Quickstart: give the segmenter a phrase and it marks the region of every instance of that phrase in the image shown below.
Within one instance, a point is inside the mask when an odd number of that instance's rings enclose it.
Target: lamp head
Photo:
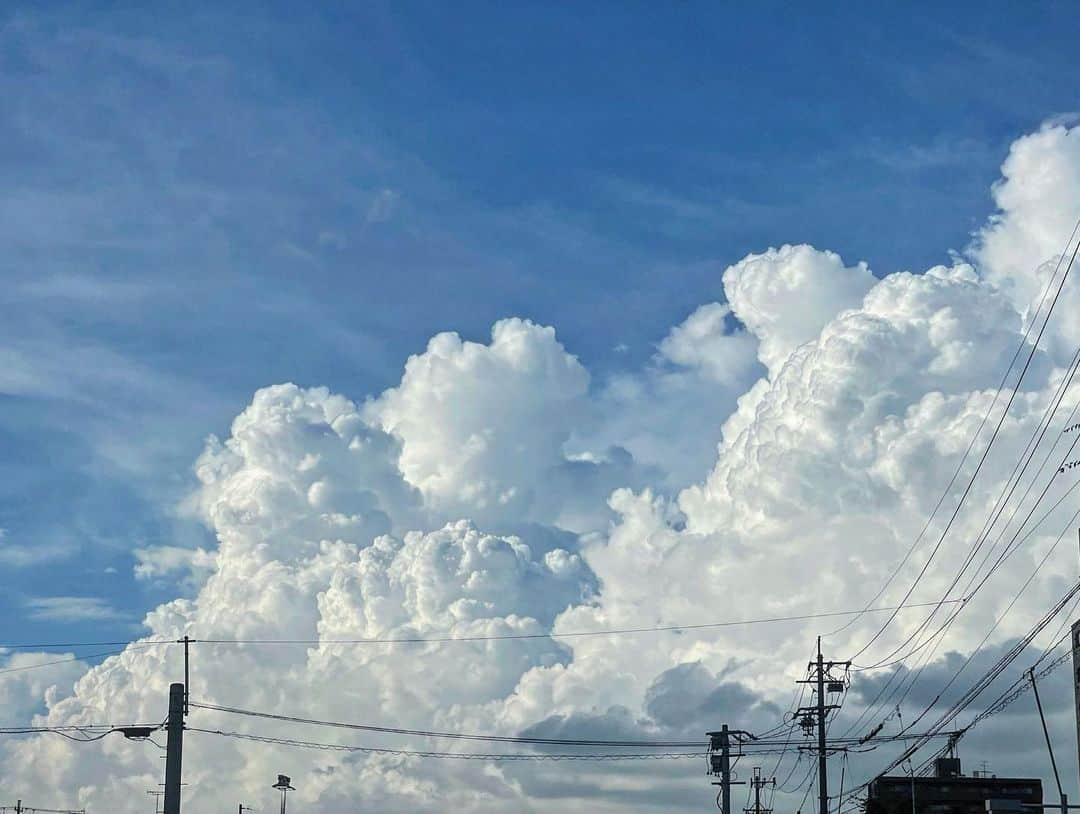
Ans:
[[[148,738],[161,727],[149,726],[129,726],[125,727],[116,727],[113,731],[121,733],[126,738],[130,740],[144,740]]]
[[[283,791],[290,791],[295,790],[291,785],[291,778],[287,776],[279,774],[277,782],[271,788],[279,789]]]

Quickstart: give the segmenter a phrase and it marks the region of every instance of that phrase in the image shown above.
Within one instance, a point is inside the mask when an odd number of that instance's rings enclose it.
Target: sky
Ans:
[[[421,632],[428,635],[511,628],[579,630],[863,606],[896,563],[945,486],[1030,317],[1033,303],[1080,210],[1074,13],[1068,5],[915,9],[838,4],[806,14],[785,4],[371,4],[148,8],[135,4],[7,4],[0,15],[0,469],[0,645],[182,636]],[[761,721],[788,705],[791,676],[816,631],[810,626],[766,637],[654,642],[633,666],[613,647],[558,642],[463,660],[474,686],[443,676],[429,707],[410,703],[440,654],[388,670],[362,656],[318,649],[305,662],[244,652],[244,667],[278,673],[254,697],[270,707],[300,687],[321,698],[347,674],[380,705],[325,698],[323,712],[452,729],[606,726],[653,733],[705,730],[659,703],[669,685],[707,710],[751,692]],[[122,671],[89,660],[10,675],[7,722],[149,711],[160,698],[118,688]],[[1077,322],[1067,291],[957,533],[975,534],[1076,347]],[[375,760],[354,788],[300,792],[335,811],[397,777],[386,811],[455,801],[468,811],[539,805],[559,784],[511,772],[488,786],[425,781]],[[50,793],[115,807],[135,786],[93,787],[94,759],[66,751]],[[1004,648],[1066,588],[1065,560],[993,635],[988,646]],[[633,808],[709,799],[703,780],[662,774],[653,794],[622,801]],[[135,650],[120,657],[133,685],[167,686],[178,661]],[[623,783],[598,771],[557,793],[584,811]],[[951,628],[950,646],[967,657],[986,630],[974,619]],[[1072,510],[1066,499],[1031,544],[1041,557]],[[725,581],[732,573],[772,580],[776,591],[747,593]],[[953,555],[947,546],[925,598],[946,587]],[[32,786],[42,778],[10,755],[3,766]],[[852,648],[873,625],[864,618],[835,646]],[[228,652],[213,654],[223,677],[239,670]],[[145,774],[119,747],[108,759]],[[216,700],[240,701],[224,677]]]

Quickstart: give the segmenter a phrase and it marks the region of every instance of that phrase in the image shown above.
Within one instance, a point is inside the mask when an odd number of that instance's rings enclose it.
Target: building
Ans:
[[[883,776],[874,779],[868,788],[866,807],[867,814],[985,814],[987,800],[991,799],[1041,805],[1043,801],[1042,780],[1030,778],[1001,778],[981,773],[971,776],[962,776],[959,758],[941,758],[935,762],[935,772],[931,777]]]

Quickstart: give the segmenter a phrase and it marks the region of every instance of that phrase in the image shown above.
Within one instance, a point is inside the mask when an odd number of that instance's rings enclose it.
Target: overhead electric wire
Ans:
[[[706,754],[703,749],[693,752],[604,753],[481,753],[393,749],[380,747],[345,745],[297,740],[227,731],[188,727],[185,731],[245,740],[267,744],[327,751],[353,752],[437,759],[498,761],[602,761],[700,759]]]
[[[792,788],[787,788],[788,784],[798,768],[804,757],[804,752],[801,751],[797,753],[797,759],[783,782],[779,784],[780,791],[784,793],[794,793],[802,788],[802,784],[805,783],[805,779]],[[812,761],[807,773],[813,771],[816,767]]]
[[[11,727],[0,727],[0,736],[38,735],[49,734],[56,734],[73,741],[85,743],[99,741],[111,734],[133,728],[153,730],[162,728],[165,724],[143,725],[106,725],[95,724],[91,725],[66,725]]]
[[[927,639],[907,654],[907,658],[930,643],[935,642],[933,648],[926,650],[917,669],[909,671],[905,674],[898,670],[894,671],[878,693],[864,709],[858,718],[844,733],[847,734],[860,723],[869,713],[886,705],[891,705],[893,700],[906,682],[908,686],[896,704],[901,704],[913,688],[930,662],[944,640],[944,636],[959,614],[955,613],[948,619]],[[1028,532],[1020,541],[1027,539],[1072,491],[1080,484],[1077,480],[1055,504]],[[1012,605],[1019,597],[1019,593],[1023,592],[1048,558],[1044,557],[1043,561],[1039,564],[1014,599]],[[897,678],[901,678],[900,682],[890,695],[882,700],[883,695]],[[904,658],[890,663],[876,666],[880,667],[897,666],[903,663]],[[1055,549],[1069,527],[1068,523],[1053,545]],[[852,667],[858,671],[870,668]],[[886,722],[892,717],[891,713],[885,720]],[[993,627],[1000,623],[1000,618]],[[1015,546],[1010,554],[1016,551]],[[985,583],[985,578],[980,587]],[[968,588],[972,585],[969,581]]]
[[[785,738],[785,747],[778,758],[774,767],[768,776],[775,777],[786,754],[793,734],[798,725],[796,718],[796,713],[802,702],[808,684],[801,682],[797,686],[798,688],[793,696],[792,703],[789,712],[791,717]],[[791,773],[789,774],[787,780],[790,780]],[[796,770],[793,766],[792,773]],[[797,760],[795,766],[799,765]]]
[[[938,693],[933,702],[902,731],[906,731],[918,723],[985,645],[990,636],[1009,612],[1029,586],[1071,527],[1080,512],[1079,508],[1065,525],[1062,531],[1013,598],[1006,609],[995,621],[993,625],[978,645],[969,655],[958,671]],[[900,669],[895,670],[873,701],[864,710],[855,723],[844,732],[845,736],[862,721],[868,710],[889,704],[906,682],[907,687],[896,703],[898,709],[916,684],[943,640],[944,634],[955,620],[955,614],[930,638],[938,637],[934,648],[927,651],[918,669],[904,676],[897,687],[889,697],[876,706],[875,704],[896,677],[901,675]],[[1050,511],[1056,508],[1067,495],[1080,484],[1077,480]],[[1051,512],[1047,512],[1028,533],[1028,537],[1046,518]],[[1080,596],[1072,607],[1080,603]],[[885,718],[885,723],[891,718],[891,714]]]
[[[925,734],[903,750],[891,763],[874,776],[879,776],[895,768],[911,757],[929,742],[930,738],[942,734],[942,730],[969,706],[977,698],[1013,663],[1056,616],[1080,594],[1080,582],[1077,582],[1055,605],[1034,624],[1031,629],[1004,654],[963,694],[944,712],[940,715]],[[858,793],[872,782],[872,778],[844,794],[848,796]],[[927,708],[933,708],[933,701]]]
[[[433,738],[538,745],[656,748],[682,748],[703,746],[704,739],[696,741],[659,741],[631,740],[623,741],[596,739],[545,738],[524,736],[508,736],[444,732],[396,727],[389,727],[305,718],[190,701],[190,708],[209,710],[228,714],[266,719],[290,723],[337,728],[387,734],[414,736]]]
[[[798,811],[801,811],[805,805],[811,791],[816,787],[817,781],[817,776],[812,770],[810,773],[810,782],[807,786],[803,797],[798,807]],[[813,769],[813,764],[811,764],[811,768]]]
[[[1016,680],[964,727],[957,731],[952,743],[956,742],[981,721],[1000,712],[1032,688],[1028,679],[1029,671],[1024,671]],[[1035,679],[1045,677],[1071,658],[1071,648],[1056,658],[1040,671],[1034,673]],[[1048,655],[1058,648],[1072,633],[1068,632],[1059,636],[1045,649],[1043,653],[1029,668],[1031,672],[1042,663]],[[932,764],[935,753],[920,764],[920,770]]]
[[[187,639],[187,644],[252,645],[336,645],[429,644],[514,640],[554,639],[683,631],[803,621],[866,613],[864,609],[832,611],[701,623],[692,623],[650,627],[620,628],[580,631],[453,636],[380,637],[343,639],[194,638]],[[0,673],[35,669],[62,663],[119,654],[126,649],[179,644],[185,640],[167,640],[116,642],[126,648],[72,657],[54,662],[4,669],[0,669]],[[110,643],[14,643],[0,644],[0,650],[52,649],[97,646]],[[927,607],[937,603],[927,602],[874,608],[868,612],[888,612]]]
[[[860,610],[845,610],[715,622],[679,624],[653,627],[618,628],[588,631],[554,631],[535,633],[478,635],[470,636],[358,638],[354,639],[321,639],[191,638],[191,644],[280,645],[326,645],[335,644],[358,645],[391,644],[417,644],[517,640],[554,639],[682,631],[811,620],[849,615],[865,612]],[[934,603],[915,603],[904,606],[889,606],[876,608],[871,612],[898,612],[903,609],[926,607]]]
[[[775,734],[786,729],[784,740],[784,745],[777,758],[776,762],[768,776],[775,779],[785,758],[790,752],[790,746],[793,734],[798,725],[795,714],[800,707],[808,685],[800,681],[792,698],[792,702],[781,724],[767,732]],[[770,796],[767,808],[772,809],[775,796],[778,790],[783,791],[783,787],[791,780],[802,760],[803,755],[802,751],[796,751],[797,757],[786,777],[781,783],[772,783]]]
[[[144,645],[134,641],[123,648],[69,657],[52,661],[0,669],[0,675],[33,670],[92,659],[119,655],[132,649],[137,649],[144,646],[152,646],[160,643],[156,642]]]
[[[1002,530],[999,536],[971,576],[960,600],[960,607],[956,609],[953,618],[961,613],[965,604],[976,594],[1002,563],[1009,556],[1015,551],[1017,543],[1017,539],[1026,526],[1041,502],[1053,484],[1058,474],[1062,472],[1063,465],[1068,461],[1074,450],[1080,440],[1080,433],[1074,437],[1072,443],[1062,459],[1062,464],[1055,468],[1047,482],[1031,507],[1028,511],[1023,521],[1014,533],[1002,553],[978,583],[973,590],[971,588],[980,570],[997,546],[1012,520],[1015,515],[1015,510],[1006,525]],[[874,664],[861,666],[859,669],[875,669],[880,667],[887,666],[889,661],[897,656],[900,651],[923,631],[936,614],[940,608],[935,608],[912,634],[911,634],[898,646],[890,653]],[[984,542],[986,538],[984,537],[973,547],[972,551],[966,558],[964,563],[952,580],[949,586],[943,594],[943,600],[949,600],[949,595],[958,583]],[[1064,498],[1064,494],[1058,501],[1039,521],[1025,536],[1018,541],[1021,543],[1027,539],[1031,534],[1049,515],[1061,502]],[[911,656],[924,643],[897,660],[901,661]],[[1043,467],[1056,447],[1056,441],[1044,460]],[[1076,367],[1074,366],[1068,380],[1070,383],[1073,376],[1076,372]],[[1028,461],[1034,456],[1036,449],[1032,449]],[[1022,501],[1030,490],[1030,486]],[[952,618],[946,624],[951,624]],[[1071,488],[1066,494],[1071,493]],[[1060,396],[1057,402],[1060,403]],[[1034,478],[1037,479],[1038,475]]]
[[[0,651],[9,650],[41,650],[90,647],[124,647],[136,644],[143,646],[168,645],[181,643],[174,639],[147,640],[143,639],[127,639],[121,640],[82,642],[56,642],[34,643],[0,643]]]
[[[1006,548],[990,570],[984,574],[975,587],[958,600],[960,606],[953,615],[942,624],[935,633],[913,648],[904,656],[894,660],[867,665],[852,666],[852,669],[857,672],[883,668],[903,663],[909,657],[925,647],[953,622],[967,602],[976,595],[998,568],[1019,549],[1020,545],[1032,536],[1080,484],[1080,479],[1073,483],[1027,532],[1023,537],[1018,537],[1024,528],[1045,494],[1046,489],[1029,512],[1024,521],[1014,534]],[[968,589],[978,576],[977,570],[968,584]],[[1066,531],[1063,530],[1057,540],[1058,543]],[[896,650],[890,656],[896,656]]]
[[[995,392],[994,398],[984,414],[979,426],[973,434],[957,467],[919,533],[901,560],[869,603],[867,607],[878,601],[884,592],[897,576],[925,535],[963,468],[977,440],[990,417],[1013,368],[1028,340],[1032,329],[1038,320],[1038,316],[1051,289],[1063,259],[1080,229],[1080,218],[1075,224],[1064,251],[1059,256],[1053,273],[1048,280],[1039,301]],[[857,621],[861,614],[826,636],[830,636],[841,632]],[[1022,373],[1017,382],[1017,387],[1023,377]],[[1007,414],[1008,408],[1003,415]]]
[[[189,638],[188,644],[256,645],[413,644],[566,638],[680,631],[813,620],[864,613],[864,610],[844,610],[702,623],[694,623],[649,627],[601,629],[603,630],[464,636],[331,639]],[[34,669],[81,660],[121,654],[127,650],[182,643],[182,639],[174,640],[99,642],[77,643],[0,643],[0,651],[11,650],[74,648],[115,644],[125,646],[119,649],[75,656],[51,662],[0,669],[0,674]],[[870,612],[885,612],[927,607],[935,602],[873,608]]]
[[[1015,646],[983,675],[979,682],[949,710],[950,717],[943,716],[941,720],[952,720],[968,705],[1005,669],[1021,654],[1029,642],[1045,624],[1048,619],[1053,617],[1060,609],[1060,604],[1040,621],[1025,639],[1023,644]],[[924,742],[909,748],[888,767],[874,776],[879,776],[899,765],[906,760],[925,744]],[[960,731],[960,736],[978,721],[985,717],[993,711],[1003,696],[999,696],[998,700],[992,703],[967,727]],[[872,781],[867,781],[851,791],[854,794],[866,787]],[[1035,663],[1036,667],[1053,648],[1048,648]],[[1024,688],[1022,684],[1016,695],[1022,694]],[[1057,660],[1058,664],[1068,657],[1068,652],[1063,658]],[[1022,680],[1022,679],[1011,685],[1015,688]],[[1043,672],[1048,672],[1053,669],[1053,665]],[[1077,589],[1075,587],[1071,593],[1076,593]],[[1008,700],[1005,705],[1015,699]],[[1011,688],[1006,690],[1007,695]]]
[[[1022,479],[1024,473],[1042,439],[1052,423],[1053,419],[1080,366],[1080,347],[1078,347],[1066,375],[1062,377],[1058,392],[1048,404],[1047,409],[1049,416],[1045,414],[1041,423],[1042,429],[1027,461],[1009,492],[1008,500]],[[1045,470],[1050,459],[1067,430],[1057,436],[1025,489],[1024,493],[1014,506],[1012,512],[976,569],[976,574],[980,571],[999,544],[1020,508],[1024,503],[1039,478],[1039,473]],[[1064,423],[1066,428],[1071,425],[1080,403],[1076,401]],[[1076,445],[1076,441],[1080,436],[1074,436],[1073,442],[1063,459],[1063,463],[1069,459]],[[1001,512],[984,531],[988,535]],[[1061,472],[1060,468],[1051,475],[1051,481]],[[962,592],[966,595],[970,588],[971,580]],[[977,546],[968,561],[972,560],[977,552]],[[1036,500],[1036,506],[1041,499],[1041,495]],[[1031,440],[1035,439],[1034,432]],[[1012,474],[1016,473],[1015,466]]]
[[[906,604],[936,556],[949,532],[985,463],[1015,399],[1021,384],[1033,360],[1050,319],[1070,272],[1080,246],[1079,241],[1067,265],[1044,317],[1040,328],[1007,401],[988,442],[969,480],[933,549],[901,601],[900,605]],[[1017,351],[999,385],[987,414],[991,413],[998,400],[1015,362],[1027,341],[1032,328],[1038,321],[1038,315],[1042,304],[1056,277],[1062,261],[1080,228],[1080,220],[1078,220],[1069,239],[1065,252],[1060,255],[1040,304],[1026,330]],[[893,613],[852,658],[857,659],[882,635],[895,618]],[[982,424],[971,441],[972,445],[981,432]]]
[[[918,669],[903,679],[898,687],[884,703],[890,703],[904,683],[909,683],[897,703],[901,704],[913,688],[939,648],[948,630],[955,621],[964,605],[953,614],[930,637],[906,655],[909,656],[933,641],[935,646],[929,650]],[[1030,585],[1034,578],[1047,561],[1075,520],[1080,511],[1079,509],[1066,524],[1062,531],[1013,598],[1005,612],[994,623],[990,630],[964,663],[965,667],[981,649],[996,628]],[[1017,550],[1020,543],[1030,537],[1063,501],[1070,494],[1080,485],[1080,480],[1073,484],[1028,532],[1013,546],[1016,535],[997,562],[968,596],[973,596],[986,582],[995,570]],[[1023,530],[1026,525],[1026,518],[1016,534]],[[891,666],[899,663],[902,659],[887,665],[876,666]],[[895,671],[890,679],[900,673]],[[968,589],[972,585],[969,580]],[[1038,500],[1032,510],[1038,505]]]
[[[873,710],[891,703],[906,682],[908,685],[898,703],[902,703],[916,683],[944,640],[945,635],[967,603],[997,569],[1047,518],[1076,486],[1076,481],[1023,537],[1017,540],[1061,470],[1060,466],[1053,471],[1044,488],[1013,535],[1002,554],[973,590],[972,586],[986,562],[996,548],[1038,479],[1038,473],[1033,477],[1004,525],[963,589],[960,605],[950,617],[931,635],[895,661],[855,667],[856,670],[874,669],[903,663],[918,651],[933,643],[933,647],[925,653],[917,670],[908,672],[888,697],[882,697],[895,680],[902,674],[895,670],[875,697],[847,731],[857,726]],[[1019,477],[1015,477],[1022,462],[1018,460],[995,505],[996,514],[992,511],[979,536],[980,542],[967,557],[963,566],[943,596],[947,597],[977,553],[1005,506],[1034,456],[1061,402],[1080,366],[1080,348],[1078,348],[1068,369],[1068,374],[1063,377],[1053,398],[1048,402],[1047,409],[1024,449],[1026,458]],[[1057,437],[1044,457],[1038,469],[1043,471],[1065,433]],[[1062,464],[1068,460],[1080,438],[1078,434],[1063,457]],[[932,613],[905,643],[910,642],[933,617]],[[1075,404],[1064,424],[1070,425],[1079,405]],[[1002,497],[1011,482],[1012,486],[1004,503]],[[889,656],[895,656],[903,645]]]
[[[621,740],[512,736],[427,730],[354,723],[300,717],[203,703],[194,700],[189,703],[191,708],[288,723],[384,734],[452,740],[463,740],[523,745],[607,748],[695,749],[704,752],[705,739],[687,741],[665,740]],[[790,748],[787,740],[755,740],[742,743],[742,754],[776,754]],[[918,733],[882,737],[874,741],[890,742],[934,737],[934,733]],[[857,740],[834,740],[836,746],[857,745]]]
[[[996,619],[990,629],[967,657],[963,663],[935,696],[925,710],[908,725],[908,729],[916,725],[959,677],[976,656],[980,653],[993,633],[1012,609],[1043,566],[1048,560],[1063,538],[1066,531],[1071,530],[1072,525],[1080,514],[1080,508],[1072,516],[1069,522],[1021,587],[1016,593],[1005,610]]]
[[[1044,660],[1066,640],[1070,638],[1071,632],[1067,632],[1047,648],[1044,652],[1031,666],[1028,671],[1024,671],[1014,682],[981,712],[964,727],[955,733],[953,744],[983,720],[1000,712],[1032,688],[1028,678],[1032,674],[1036,679],[1044,677],[1060,667],[1071,658],[1071,649],[1068,649],[1037,672],[1033,672]],[[923,763],[928,763],[932,758]]]

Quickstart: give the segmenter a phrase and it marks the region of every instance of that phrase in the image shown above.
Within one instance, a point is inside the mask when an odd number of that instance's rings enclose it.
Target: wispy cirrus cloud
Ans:
[[[63,622],[68,623],[98,621],[122,621],[126,619],[126,615],[112,607],[104,600],[98,597],[54,596],[27,599],[24,605],[30,619],[37,621]]]

